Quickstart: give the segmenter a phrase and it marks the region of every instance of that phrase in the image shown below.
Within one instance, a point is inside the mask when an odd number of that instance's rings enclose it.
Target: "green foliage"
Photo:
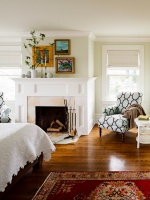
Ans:
[[[26,56],[25,63],[27,65],[32,69],[34,69],[40,64],[36,63],[36,49],[39,47],[37,47],[40,43],[42,41],[45,39],[45,34],[41,33],[40,34],[38,38],[36,35],[35,30],[30,32],[31,37],[26,39],[27,43],[25,43],[23,44],[25,49],[27,50],[30,56]]]
[[[52,46],[56,43],[49,43],[50,46]]]

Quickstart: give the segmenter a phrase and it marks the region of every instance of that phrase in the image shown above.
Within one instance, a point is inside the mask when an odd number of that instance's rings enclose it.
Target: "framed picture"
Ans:
[[[61,73],[65,74],[68,74],[75,73],[75,61],[74,57],[56,57],[55,60],[56,69],[56,73],[63,74]]]
[[[34,64],[38,67],[45,67],[43,66],[49,67],[53,67],[53,46],[38,46],[34,48],[32,48],[32,58],[33,64]]]
[[[70,40],[68,39],[56,39],[55,41],[54,39],[55,47],[55,55],[70,55]]]

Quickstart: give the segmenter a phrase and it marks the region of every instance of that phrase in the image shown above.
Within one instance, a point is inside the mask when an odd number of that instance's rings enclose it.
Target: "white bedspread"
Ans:
[[[43,158],[46,162],[47,161],[51,158],[51,154],[54,150],[55,152],[55,147],[45,132],[39,127],[33,124],[25,123],[0,123],[0,192],[4,191],[8,183],[12,181],[12,176],[17,174],[20,168],[24,168],[27,162],[28,161],[32,163],[37,157],[38,155],[39,157],[42,151],[43,153]]]

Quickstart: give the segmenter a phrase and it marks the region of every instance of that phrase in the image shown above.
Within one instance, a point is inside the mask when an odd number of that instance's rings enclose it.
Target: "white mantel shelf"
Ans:
[[[93,127],[94,126],[95,102],[95,83],[96,77],[91,77],[93,78],[12,78],[15,82],[15,94],[16,98],[15,105],[15,122],[18,123],[26,123],[27,121],[27,114],[28,112],[27,107],[28,97],[64,97],[64,99],[66,99],[70,97],[74,97],[75,101],[76,109],[76,115],[77,119],[76,124],[77,130],[79,135],[88,135]]]
[[[16,82],[46,82],[53,81],[51,82],[56,81],[62,82],[63,80],[63,82],[68,81],[66,82],[70,81],[68,82],[72,81],[70,82],[79,81],[86,81],[94,79],[94,80],[98,77],[93,77],[89,78],[12,78],[12,80],[14,80]]]

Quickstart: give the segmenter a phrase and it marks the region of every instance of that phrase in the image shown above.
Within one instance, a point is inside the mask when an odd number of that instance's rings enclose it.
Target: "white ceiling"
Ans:
[[[28,32],[32,30],[41,31],[81,31],[92,32],[95,36],[100,37],[150,37],[150,0],[0,0],[0,34],[5,36],[10,35],[17,32]]]

